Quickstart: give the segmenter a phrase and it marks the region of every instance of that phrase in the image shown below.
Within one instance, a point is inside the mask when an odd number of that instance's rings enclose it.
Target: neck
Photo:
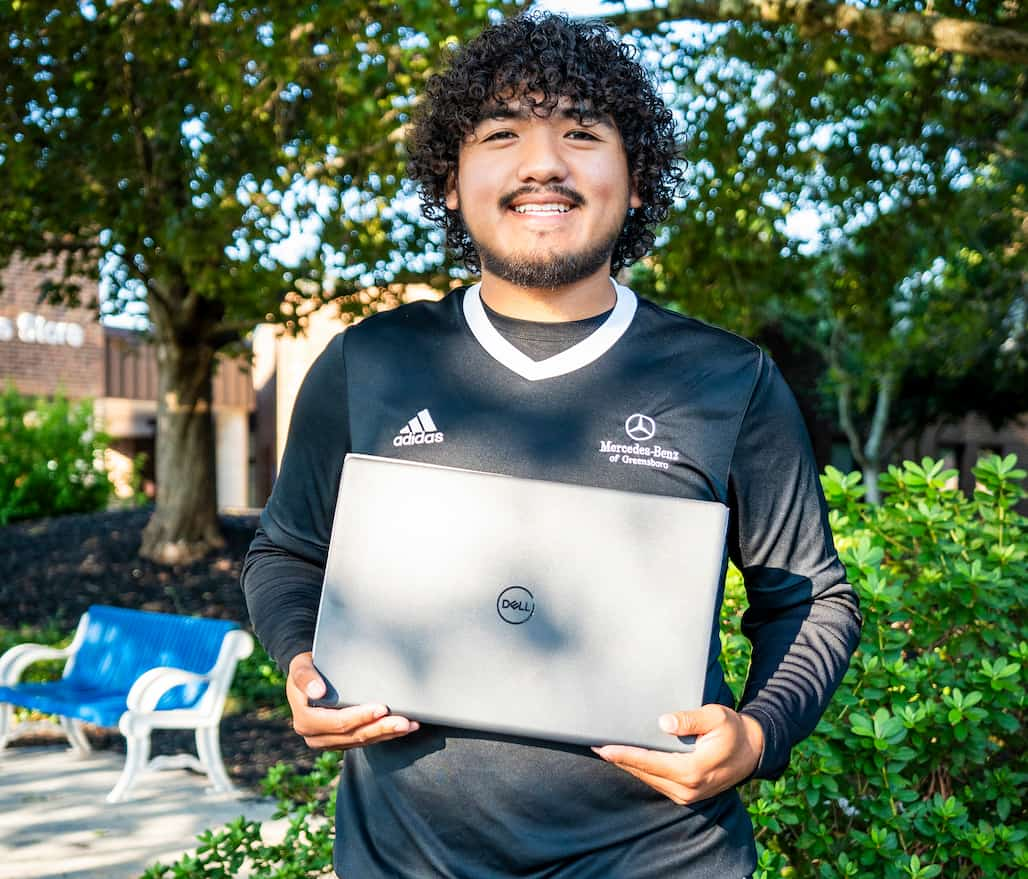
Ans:
[[[564,322],[584,319],[600,314],[612,308],[616,300],[616,295],[609,276],[609,265],[599,272],[577,282],[556,289],[519,287],[483,269],[480,293],[482,299],[493,310],[501,314],[518,319],[541,322]]]

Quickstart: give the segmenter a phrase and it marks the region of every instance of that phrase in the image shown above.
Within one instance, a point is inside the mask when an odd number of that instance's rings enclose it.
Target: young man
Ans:
[[[751,342],[652,305],[613,281],[610,274],[644,254],[671,202],[677,175],[672,117],[631,55],[602,25],[526,15],[490,28],[456,54],[450,69],[430,82],[413,133],[411,174],[422,186],[425,214],[444,223],[450,248],[481,275],[481,283],[453,291],[440,302],[414,304],[370,318],[333,340],[309,373],[295,407],[282,469],[246,562],[243,581],[255,629],[271,654],[289,671],[287,689],[296,729],[312,747],[348,749],[337,806],[336,869],[342,877],[670,877],[741,879],[756,866],[751,824],[734,786],[750,777],[773,778],[785,770],[791,747],[812,730],[844,672],[859,635],[858,603],[834,551],[814,463],[796,405],[771,361]],[[702,709],[652,718],[666,734],[698,736],[693,754],[672,754],[616,745],[589,749],[425,725],[370,704],[336,711],[307,707],[325,691],[309,656],[342,461],[348,451],[634,491],[720,501],[730,507],[729,554],[745,575],[750,604],[742,627],[755,648],[747,684],[738,712],[720,671],[717,621],[712,621],[711,659]],[[613,463],[604,442],[631,444],[641,438],[673,452],[663,467],[636,455]],[[416,415],[433,435],[432,443],[404,444],[400,432]]]

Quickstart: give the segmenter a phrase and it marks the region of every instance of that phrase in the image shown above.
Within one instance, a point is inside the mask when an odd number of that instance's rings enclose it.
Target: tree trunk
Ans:
[[[862,468],[862,475],[865,487],[866,487],[865,500],[872,505],[877,506],[881,505],[881,495],[878,483],[878,478],[880,474],[880,467],[878,463],[866,462]]]
[[[878,375],[878,392],[868,437],[863,450],[863,472],[867,492],[866,497],[868,501],[876,506],[881,504],[881,497],[877,480],[883,465],[883,446],[894,396],[895,378],[891,371],[886,370]]]
[[[883,464],[883,448],[893,401],[896,383],[895,375],[888,369],[878,373],[878,391],[867,440],[862,442],[853,419],[852,387],[850,377],[843,371],[838,358],[833,356],[832,363],[835,371],[837,404],[840,423],[847,437],[851,452],[862,473],[865,489],[865,500],[876,506],[882,503],[878,480]]]
[[[215,354],[214,348],[201,342],[185,345],[172,338],[158,338],[155,344],[158,367],[158,409],[156,451],[157,498],[155,511],[144,531],[141,550],[143,556],[165,564],[188,563],[224,544],[218,526],[216,500],[216,481],[212,408],[212,376]]]

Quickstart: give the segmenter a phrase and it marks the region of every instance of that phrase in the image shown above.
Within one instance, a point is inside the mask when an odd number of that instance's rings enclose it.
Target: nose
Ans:
[[[520,161],[518,170],[520,181],[527,183],[531,182],[542,184],[564,180],[568,174],[568,168],[560,148],[560,139],[558,133],[548,130],[549,126],[534,126],[522,136]]]

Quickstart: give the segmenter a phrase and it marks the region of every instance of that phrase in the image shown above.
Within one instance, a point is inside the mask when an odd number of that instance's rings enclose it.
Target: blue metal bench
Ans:
[[[252,653],[253,639],[232,622],[94,605],[83,615],[71,644],[64,650],[35,644],[20,644],[0,655],[0,751],[16,736],[38,729],[38,724],[13,723],[13,705],[58,716],[61,727],[79,754],[91,750],[81,725],[119,726],[127,741],[126,765],[107,802],[123,801],[142,769],[189,768],[206,773],[218,793],[233,790],[221,757],[218,728],[228,690],[238,661]],[[153,728],[195,729],[198,758],[181,754],[149,760],[150,733]],[[36,661],[67,658],[62,679],[46,683],[19,683],[24,670]]]

